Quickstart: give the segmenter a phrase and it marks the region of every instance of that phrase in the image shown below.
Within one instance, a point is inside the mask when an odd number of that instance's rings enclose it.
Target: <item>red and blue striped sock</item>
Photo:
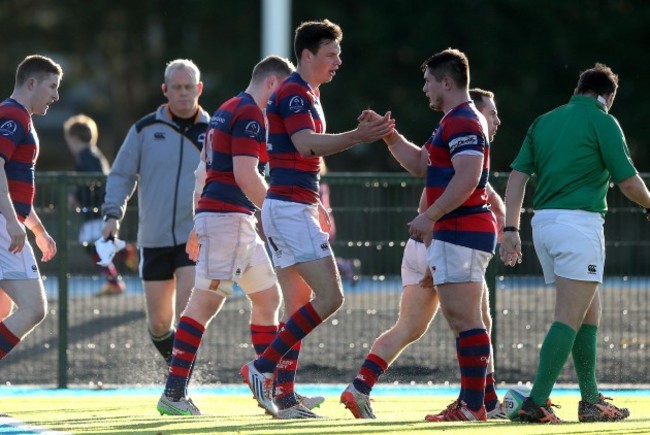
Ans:
[[[270,373],[274,372],[277,365],[284,355],[297,343],[315,328],[322,323],[322,320],[311,304],[307,303],[293,314],[286,323],[285,327],[280,329],[279,333],[270,345],[254,363],[258,371],[265,373]]]
[[[296,373],[298,366],[298,361],[301,348],[301,341],[299,341],[287,352],[277,364],[275,372],[275,402],[280,409],[286,409],[299,403],[295,395],[295,383]]]
[[[485,387],[487,370],[490,354],[490,339],[486,329],[474,329],[459,333],[459,362],[461,373],[461,398],[472,410],[479,410],[484,404]]]
[[[206,328],[195,320],[186,316],[182,316],[177,327],[169,372],[164,393],[169,398],[175,401],[179,400],[185,396],[194,361],[204,333]]]
[[[278,325],[262,325],[250,324],[251,341],[254,349],[257,356],[261,355],[271,343],[276,336],[278,332]]]
[[[19,343],[21,339],[14,334],[5,326],[4,322],[0,322],[0,361]]]
[[[486,375],[486,379],[484,399],[484,403],[488,412],[494,410],[498,402],[498,398],[495,387],[495,382],[494,373],[490,373]]]
[[[353,384],[356,390],[364,394],[369,395],[372,389],[379,378],[388,368],[388,364],[381,358],[375,354],[370,353],[366,358],[353,382]]]

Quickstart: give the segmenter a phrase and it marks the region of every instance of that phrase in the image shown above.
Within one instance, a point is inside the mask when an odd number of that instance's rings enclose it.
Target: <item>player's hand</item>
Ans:
[[[358,123],[367,122],[378,120],[382,118],[382,115],[378,114],[378,113],[371,109],[367,109],[362,111],[362,112],[357,119]]]
[[[42,253],[41,261],[46,262],[50,261],[57,253],[57,248],[55,240],[51,237],[47,231],[43,231],[35,235],[35,241],[38,247]]]
[[[197,237],[195,228],[193,228],[190,233],[186,245],[186,252],[191,260],[195,262],[198,261],[200,246],[198,241],[198,237]]]
[[[102,235],[105,240],[108,240],[117,237],[120,229],[120,224],[118,220],[114,218],[107,218],[102,229]]]
[[[6,219],[6,229],[9,236],[10,242],[8,249],[13,255],[22,251],[26,242],[26,232],[24,227],[15,219]]]
[[[433,235],[433,224],[432,220],[427,217],[425,213],[421,213],[408,224],[409,230],[409,234],[414,238],[418,240],[422,240],[427,248],[431,243]]]
[[[499,249],[500,257],[504,265],[513,267],[517,264],[521,264],[523,256],[521,249],[521,242],[519,234],[517,231],[508,231],[503,233]]]
[[[429,289],[435,289],[435,285],[431,271],[430,267],[427,267],[425,273],[423,277],[420,281],[419,284],[422,288]]]
[[[319,223],[321,228],[323,232],[330,233],[331,227],[331,221],[330,214],[319,200],[318,206],[319,218]]]
[[[365,111],[359,116],[358,120],[360,120],[356,130],[359,142],[371,143],[392,134],[395,127],[395,120],[391,118],[391,112],[389,111],[385,113],[382,117],[369,109]]]

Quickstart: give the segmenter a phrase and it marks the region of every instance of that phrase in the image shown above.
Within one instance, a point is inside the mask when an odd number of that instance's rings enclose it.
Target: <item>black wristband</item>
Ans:
[[[513,226],[507,226],[503,228],[503,232],[519,232],[519,229]]]
[[[112,219],[119,220],[119,218],[115,216],[111,215],[106,215],[103,217],[103,221],[105,222],[109,219]]]

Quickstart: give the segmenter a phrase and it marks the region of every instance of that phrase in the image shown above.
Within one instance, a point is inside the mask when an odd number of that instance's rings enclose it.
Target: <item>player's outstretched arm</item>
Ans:
[[[300,154],[304,157],[326,156],[340,152],[360,143],[370,143],[390,134],[393,130],[395,125],[394,120],[390,118],[390,111],[376,119],[359,123],[355,129],[347,132],[336,134],[321,134],[309,129],[304,129],[294,133],[291,137],[292,142]]]

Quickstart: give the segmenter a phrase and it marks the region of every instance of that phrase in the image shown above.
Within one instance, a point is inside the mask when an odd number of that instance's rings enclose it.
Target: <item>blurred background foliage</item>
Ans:
[[[421,62],[433,53],[450,46],[464,50],[471,61],[471,85],[495,91],[502,124],[492,150],[492,169],[505,172],[518,150],[529,124],[539,115],[569,100],[580,72],[597,61],[609,64],[620,77],[620,89],[612,111],[623,127],[638,170],[650,172],[650,157],[645,138],[650,109],[644,98],[650,91],[647,49],[650,45],[650,3],[642,0],[462,0],[444,1],[422,0],[322,1],[292,0],[292,28],[306,20],[327,18],[343,26],[343,65],[333,82],[320,87],[330,133],[353,128],[359,112],[369,106],[379,111],[392,110],[400,131],[417,144],[424,143],[442,115],[431,111],[422,92]],[[99,144],[111,162],[131,124],[164,101],[160,87],[165,63],[179,57],[193,59],[202,70],[205,89],[200,103],[209,112],[247,85],[251,69],[261,56],[261,0],[0,0],[0,34],[3,46],[0,68],[0,90],[4,98],[12,92],[16,64],[25,56],[36,52],[54,57],[65,69],[60,102],[52,107],[47,117],[34,117],[42,143],[39,170],[72,170],[73,162],[64,144],[61,125],[68,116],[82,111],[98,120],[100,131]],[[366,144],[327,159],[331,171],[401,171],[381,143]]]

